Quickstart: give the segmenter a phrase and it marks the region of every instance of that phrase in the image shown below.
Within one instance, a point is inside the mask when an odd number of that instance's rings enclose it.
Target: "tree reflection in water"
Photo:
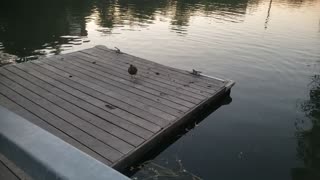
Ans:
[[[54,1],[46,0],[34,0],[29,2],[19,1],[4,1],[2,6],[0,6],[0,52],[11,54],[19,57],[17,63],[35,59],[41,56],[59,54],[63,51],[72,49],[72,47],[80,45],[85,42],[88,35],[87,23],[92,20],[92,15],[97,15],[95,22],[99,28],[96,30],[103,35],[109,35],[113,34],[114,29],[128,30],[136,30],[135,27],[147,27],[151,24],[155,23],[156,17],[165,17],[169,19],[171,32],[182,33],[186,33],[191,16],[200,13],[208,15],[215,14],[212,17],[234,22],[241,22],[244,18],[246,11],[248,0],[179,0],[175,1],[171,0],[75,0],[58,0]]]
[[[311,88],[309,94],[309,100],[301,104],[301,108],[305,113],[306,117],[310,120],[311,128],[307,129],[303,128],[304,121],[297,122],[295,123],[297,130],[296,134],[298,147],[297,148],[297,157],[304,162],[305,167],[301,168],[292,168],[292,180],[320,180],[320,140],[319,142],[320,136],[320,75],[314,75],[314,76],[310,85]]]

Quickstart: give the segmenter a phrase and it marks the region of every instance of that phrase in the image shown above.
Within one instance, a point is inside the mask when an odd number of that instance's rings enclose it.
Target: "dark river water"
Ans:
[[[36,59],[40,56],[47,56],[66,53],[99,45],[104,45],[111,48],[116,47],[127,53],[171,66],[188,70],[197,69],[211,76],[235,80],[237,84],[232,90],[231,99],[199,123],[196,128],[192,129],[166,148],[143,166],[135,167],[131,177],[135,179],[203,179],[232,180],[236,179],[251,180],[285,180],[320,179],[320,0],[139,0],[35,0],[25,1],[20,0],[0,2],[0,54],[3,62],[16,56],[16,63]]]

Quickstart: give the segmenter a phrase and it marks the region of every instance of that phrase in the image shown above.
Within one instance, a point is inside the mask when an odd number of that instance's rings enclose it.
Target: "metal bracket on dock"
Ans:
[[[227,80],[227,84],[225,85],[226,89],[226,91],[232,90],[230,89],[235,85],[235,81],[231,80]]]
[[[208,78],[215,79],[219,81],[224,82],[226,83],[225,88],[226,86],[226,91],[232,90],[230,89],[235,85],[235,81],[231,80],[224,80],[216,77],[208,76],[210,75],[201,74],[200,75]]]

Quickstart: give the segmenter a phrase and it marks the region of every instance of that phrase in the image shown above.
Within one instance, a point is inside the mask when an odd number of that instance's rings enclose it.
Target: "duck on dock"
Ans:
[[[131,76],[131,78],[135,78],[134,77],[137,73],[138,70],[137,67],[133,66],[135,65],[130,64],[130,67],[128,68],[128,72]]]

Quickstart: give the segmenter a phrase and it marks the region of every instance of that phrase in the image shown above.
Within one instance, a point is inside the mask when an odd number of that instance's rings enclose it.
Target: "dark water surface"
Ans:
[[[140,179],[147,178],[151,179],[158,174],[167,176],[158,179],[166,179],[170,176],[179,179],[190,179],[198,177],[205,179],[230,180],[238,179],[253,180],[320,179],[320,27],[320,0],[140,0],[53,0],[9,1],[0,3],[0,55],[14,55],[18,57],[17,62],[35,59],[41,56],[71,52],[101,44],[111,48],[115,46],[128,53],[174,67],[190,70],[194,68],[202,71],[209,75],[236,80],[237,84],[231,94],[232,102],[220,108],[162,152],[150,163],[131,177]]]

